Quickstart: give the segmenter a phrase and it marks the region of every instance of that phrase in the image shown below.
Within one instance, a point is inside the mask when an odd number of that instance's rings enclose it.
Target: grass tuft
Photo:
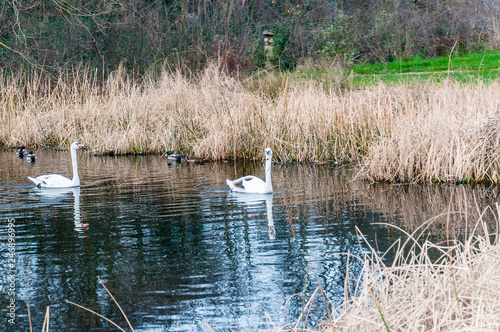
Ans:
[[[477,331],[496,331],[500,325],[500,318],[498,305],[500,274],[500,244],[498,236],[500,209],[498,204],[495,208],[495,234],[487,230],[493,227],[481,218],[476,224],[474,233],[462,241],[442,245],[429,242],[423,238],[425,231],[429,224],[423,225],[418,233],[410,234],[405,244],[396,243],[393,247],[396,252],[395,261],[390,265],[386,265],[382,256],[375,251],[361,259],[364,266],[362,274],[355,282],[357,286],[350,296],[346,296],[343,304],[331,310],[331,316],[314,326],[307,327],[307,331]],[[287,326],[278,330],[282,331],[296,331],[304,329],[296,325],[291,328]],[[305,315],[308,311],[310,305],[303,310]],[[402,250],[409,244],[411,250]],[[431,253],[441,253],[438,257]],[[299,321],[305,320],[301,315]]]

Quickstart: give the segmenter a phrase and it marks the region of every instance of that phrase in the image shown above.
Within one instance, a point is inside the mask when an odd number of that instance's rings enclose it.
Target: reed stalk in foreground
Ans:
[[[0,144],[8,146],[48,146],[66,147],[75,140],[84,141],[92,153],[132,153],[149,152],[162,154],[168,151],[214,159],[256,157],[265,146],[272,148],[276,160],[293,161],[337,162],[361,165],[364,177],[379,181],[409,182],[426,181],[479,182],[500,182],[500,113],[500,83],[462,85],[451,82],[392,87],[384,85],[361,89],[328,90],[318,82],[282,79],[270,80],[255,78],[260,82],[245,85],[242,81],[223,75],[214,64],[208,67],[199,77],[191,79],[164,71],[159,78],[145,77],[139,82],[119,71],[110,77],[104,86],[96,86],[89,72],[78,69],[71,79],[62,76],[57,83],[46,83],[38,76],[6,78],[0,81]],[[264,87],[252,89],[260,84]]]
[[[66,302],[72,305],[82,309],[88,311],[101,318],[107,321],[113,325],[121,331],[125,331],[125,329],[124,329],[114,322],[100,314],[94,311],[83,306],[70,301],[66,300]],[[128,325],[132,332],[134,332],[134,330],[128,318],[114,297],[111,293],[106,287],[99,277],[98,278],[98,279],[101,284],[113,300],[119,309],[126,321]]]
[[[415,234],[409,234],[406,243],[396,243],[394,248],[397,252],[395,262],[388,267],[374,249],[371,255],[363,257],[364,265],[362,276],[357,281],[357,287],[353,294],[345,298],[345,302],[324,316],[322,321],[314,327],[309,327],[307,331],[497,331],[500,327],[500,309],[499,305],[500,293],[500,244],[498,237],[499,218],[495,220],[496,234],[490,234],[486,221],[479,220],[472,235],[463,242],[457,242],[449,246],[442,246],[425,241],[419,245],[419,238]],[[304,316],[293,326],[279,327],[278,331],[302,331]],[[314,304],[317,291],[311,297],[304,310],[305,314]],[[431,258],[430,252],[440,253],[438,258]],[[405,244],[411,244],[410,251],[404,251]],[[500,210],[497,204],[495,214],[500,217]]]

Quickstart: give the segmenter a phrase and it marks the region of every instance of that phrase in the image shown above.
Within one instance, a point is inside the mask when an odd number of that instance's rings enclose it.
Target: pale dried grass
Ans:
[[[240,81],[225,75],[213,64],[195,79],[164,71],[159,78],[145,77],[138,83],[120,70],[110,77],[104,87],[95,86],[88,72],[78,70],[72,79],[62,78],[55,85],[42,84],[39,76],[25,80],[22,75],[0,83],[0,143],[9,146],[51,145],[66,146],[76,139],[85,142],[93,153],[135,153],[144,152],[163,153],[168,150],[213,159],[258,157],[265,146],[272,147],[276,160],[287,161],[295,160],[320,162],[333,161],[364,165],[363,176],[379,181],[500,181],[498,168],[500,117],[500,90],[498,84],[465,86],[450,82],[392,87],[381,84],[375,87],[360,89],[327,89],[320,82],[286,79],[276,83],[276,76],[266,76],[253,85],[262,87],[252,91]],[[271,94],[266,94],[266,86],[273,86]]]
[[[389,135],[382,135],[371,144],[365,161],[368,176],[378,181],[431,181],[464,182],[490,181],[495,183],[500,180],[499,167],[500,149],[499,151],[500,109],[500,96],[498,83],[490,85],[462,86],[448,82],[440,85],[419,86],[418,89],[398,89],[398,96],[394,96],[394,103],[398,103],[400,107],[393,107],[394,115]]]

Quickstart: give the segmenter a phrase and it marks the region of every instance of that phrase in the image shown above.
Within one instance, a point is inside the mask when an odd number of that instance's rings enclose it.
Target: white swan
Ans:
[[[71,146],[71,157],[73,169],[73,178],[71,181],[70,179],[58,174],[43,175],[36,178],[28,177],[28,179],[35,183],[36,186],[40,188],[65,188],[76,187],[80,186],[80,181],[78,173],[77,160],[77,154],[76,152],[78,148],[83,147],[79,142],[74,142]]]
[[[273,192],[271,177],[272,153],[271,148],[266,148],[265,151],[265,181],[264,181],[257,177],[250,175],[242,177],[238,179],[232,181],[227,179],[226,182],[232,191],[236,192],[265,194]]]

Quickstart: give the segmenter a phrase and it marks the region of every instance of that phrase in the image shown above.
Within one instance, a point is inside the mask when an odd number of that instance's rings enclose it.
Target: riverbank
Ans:
[[[218,160],[261,156],[264,147],[270,146],[277,161],[332,162],[361,165],[361,176],[377,181],[404,182],[432,181],[457,182],[500,182],[499,172],[500,92],[498,83],[461,84],[450,81],[408,85],[390,86],[382,84],[372,87],[353,89],[326,89],[316,81],[284,79],[276,74],[257,79],[251,84],[223,75],[212,65],[194,80],[164,71],[159,78],[145,78],[139,82],[119,71],[110,77],[104,87],[96,86],[87,72],[76,72],[71,80],[60,78],[57,85],[49,85],[37,77],[26,79],[20,76],[0,83],[0,144],[7,146],[47,146],[66,147],[74,140],[85,142],[91,153],[164,153],[169,150],[178,153]]]

